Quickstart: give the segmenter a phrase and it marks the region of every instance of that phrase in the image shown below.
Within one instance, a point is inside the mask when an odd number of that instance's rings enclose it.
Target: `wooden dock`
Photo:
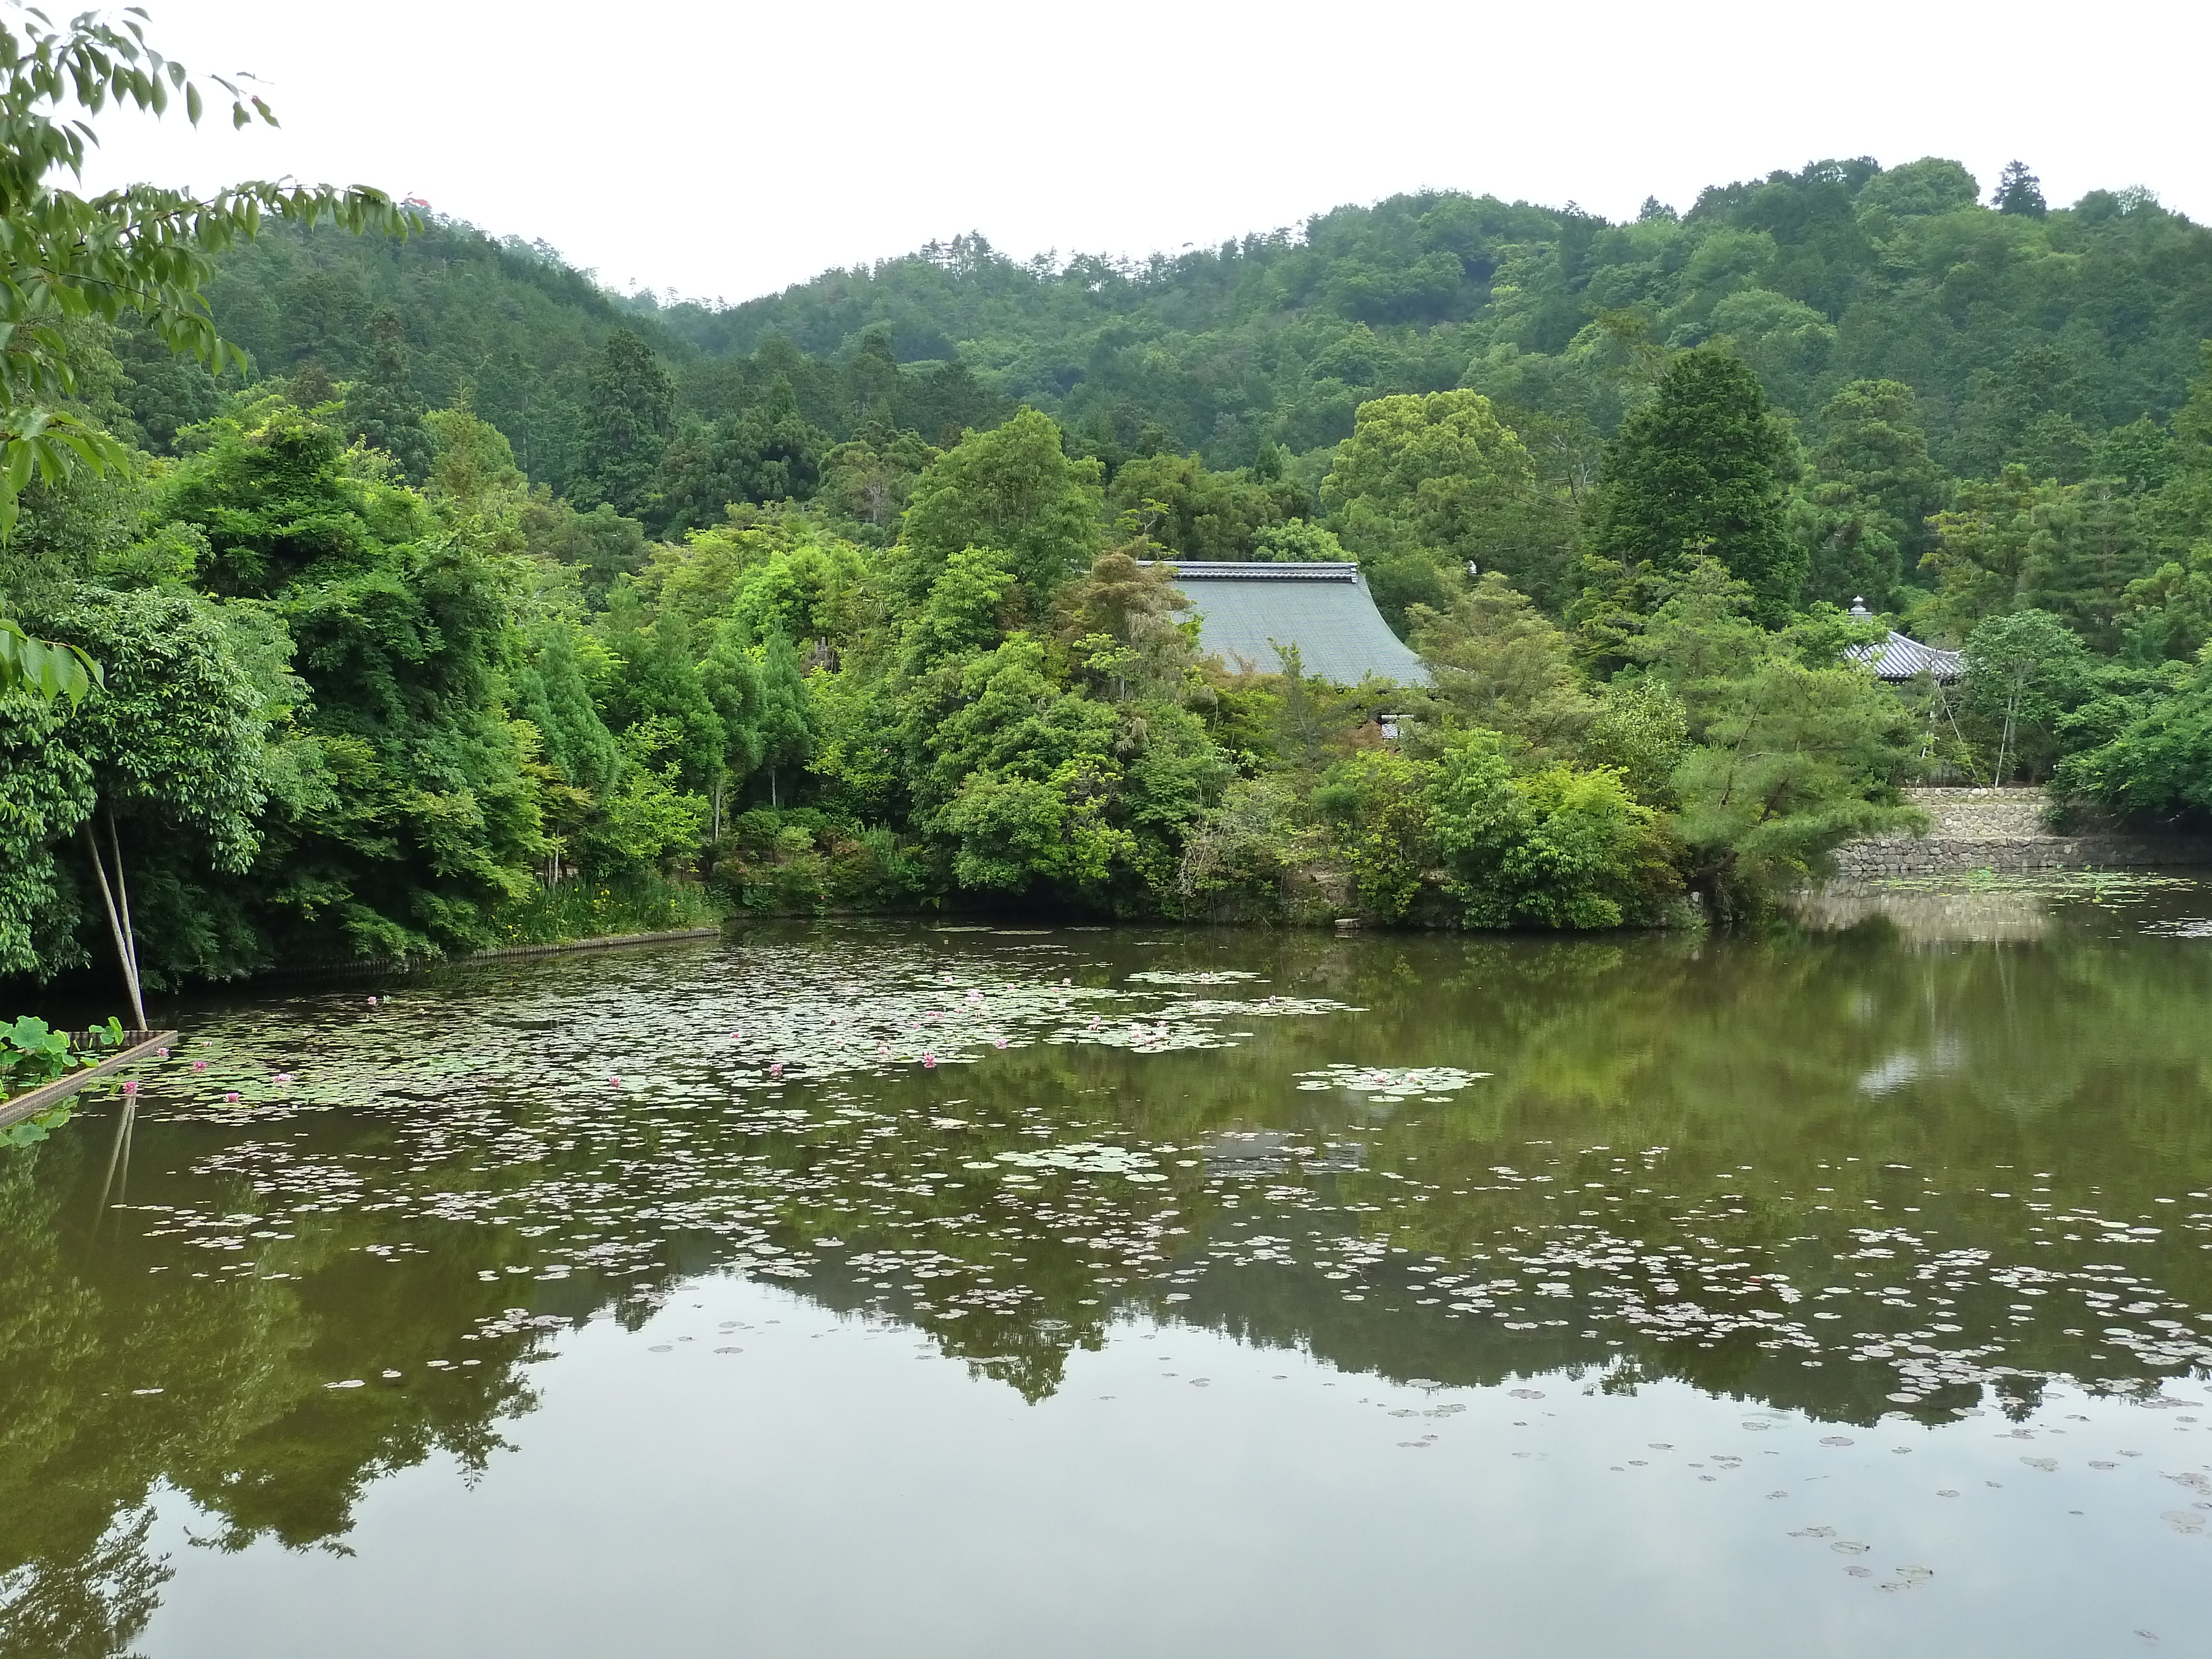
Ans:
[[[76,1069],[58,1079],[0,1103],[0,1130],[46,1110],[98,1079],[175,1043],[179,1034],[175,1030],[127,1032],[128,1044],[95,1066]]]

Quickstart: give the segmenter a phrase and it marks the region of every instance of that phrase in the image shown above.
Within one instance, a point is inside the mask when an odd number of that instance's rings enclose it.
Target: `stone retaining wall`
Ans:
[[[2001,790],[1918,789],[1906,791],[1907,799],[1929,816],[1933,828],[1926,837],[1887,837],[1850,843],[1837,852],[1837,873],[1848,878],[1963,875],[1986,870],[2006,875],[2084,869],[2118,870],[2212,865],[2212,841],[2203,837],[2136,834],[2102,830],[2070,834],[2055,834],[2046,824],[2047,799],[2040,790],[2010,788]]]

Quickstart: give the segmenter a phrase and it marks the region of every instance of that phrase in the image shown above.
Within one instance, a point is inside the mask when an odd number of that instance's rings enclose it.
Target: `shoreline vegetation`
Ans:
[[[2212,817],[2212,235],[2136,191],[2052,208],[2018,164],[1989,198],[1956,162],[1824,161],[1617,223],[1442,191],[1319,216],[1300,232],[1137,268],[1015,266],[974,240],[719,312],[608,295],[550,255],[404,214],[374,192],[295,192],[289,223],[216,221],[140,305],[88,278],[35,326],[42,370],[14,386],[12,529],[0,546],[0,616],[35,675],[0,690],[0,983],[124,981],[130,995],[328,960],[423,960],[757,914],[961,909],[1129,920],[1589,931],[1755,920],[1851,842],[1921,826],[1908,785],[2023,783],[2159,828]],[[1331,684],[1282,641],[1279,672],[1206,654],[1175,571],[1182,560],[1350,562],[1431,683]],[[131,204],[70,197],[62,80],[6,91],[24,138],[9,224],[58,214],[133,247]],[[1847,655],[1896,628],[1965,653],[1960,682],[1883,684]],[[2088,267],[2134,285],[2123,315],[2069,287]],[[40,50],[129,55],[82,20]]]

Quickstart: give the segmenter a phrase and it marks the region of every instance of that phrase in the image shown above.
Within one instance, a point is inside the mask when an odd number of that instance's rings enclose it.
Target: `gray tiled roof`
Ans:
[[[1964,659],[1960,653],[1930,647],[1891,630],[1883,644],[1851,647],[1844,653],[1850,659],[1871,665],[1877,678],[1887,681],[1903,681],[1925,673],[1940,681],[1955,680],[1963,673]]]
[[[1282,664],[1275,644],[1297,645],[1306,673],[1339,684],[1353,685],[1370,674],[1405,684],[1427,684],[1431,675],[1416,654],[1394,635],[1380,615],[1356,566],[1349,563],[1299,563],[1176,562],[1175,584],[1200,618],[1200,650],[1221,656],[1231,669],[1248,660],[1261,672],[1279,672]]]
[[[1964,672],[1964,659],[1960,653],[1932,647],[1892,630],[1882,643],[1846,647],[1845,659],[1870,665],[1877,679],[1900,683],[1924,673],[1941,682],[1956,681]],[[1869,623],[1873,617],[1863,597],[1855,599],[1847,614],[1855,620]]]

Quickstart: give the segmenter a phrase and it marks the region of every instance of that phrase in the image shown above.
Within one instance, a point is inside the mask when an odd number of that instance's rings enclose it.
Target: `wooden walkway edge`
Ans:
[[[70,1097],[100,1078],[176,1042],[178,1032],[168,1030],[138,1033],[139,1041],[94,1066],[78,1069],[60,1079],[0,1103],[0,1130],[34,1115]]]

